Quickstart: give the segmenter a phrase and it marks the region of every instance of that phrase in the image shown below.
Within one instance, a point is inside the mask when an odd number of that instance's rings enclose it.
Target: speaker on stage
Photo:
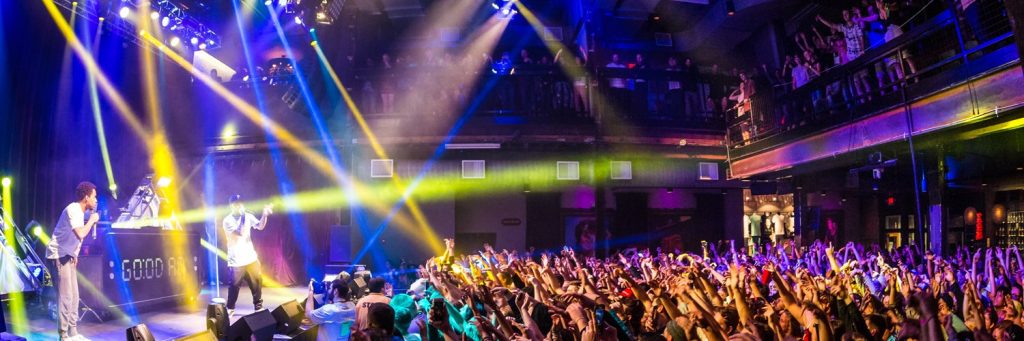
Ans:
[[[17,335],[5,332],[0,332],[0,341],[27,341],[27,339],[23,337],[21,337]],[[314,338],[315,340],[315,335]]]
[[[216,339],[223,339],[227,337],[228,329],[230,322],[226,306],[222,303],[212,303],[208,305],[206,318],[206,328],[214,335]]]
[[[145,324],[140,324],[126,329],[126,341],[156,341],[155,337],[152,334],[148,328]]]
[[[273,310],[272,315],[276,322],[276,330],[278,334],[291,334],[299,328],[304,314],[304,307],[299,304],[295,299],[282,304]]]
[[[268,341],[272,340],[276,330],[276,321],[270,311],[265,309],[262,309],[254,313],[243,317],[229,327],[227,341],[244,340]]]
[[[314,325],[308,329],[304,330],[293,336],[291,336],[290,340],[297,341],[316,341],[317,339],[319,325]]]
[[[201,332],[179,338],[175,339],[175,341],[220,341],[214,334],[214,333],[209,330],[206,330]]]

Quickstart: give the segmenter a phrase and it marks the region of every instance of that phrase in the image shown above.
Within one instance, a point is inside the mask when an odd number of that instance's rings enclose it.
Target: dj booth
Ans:
[[[165,230],[157,227],[149,228],[120,229],[103,226],[95,239],[90,234],[84,241],[78,264],[80,297],[82,302],[101,316],[110,316],[115,312],[139,312],[174,305],[184,301],[191,301],[197,299],[205,273],[206,254],[201,250],[199,233],[180,230]],[[185,283],[192,283],[193,292],[186,292]]]

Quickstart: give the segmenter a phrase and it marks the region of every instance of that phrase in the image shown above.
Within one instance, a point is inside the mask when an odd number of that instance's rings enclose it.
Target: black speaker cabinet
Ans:
[[[175,339],[175,341],[220,341],[214,334],[214,333],[209,330],[206,330],[201,332]]]
[[[206,326],[207,330],[211,331],[217,339],[222,340],[227,337],[230,321],[226,307],[223,303],[212,303],[208,305],[206,319]]]
[[[126,341],[156,341],[154,337],[148,328],[145,324],[140,324],[126,329]]]
[[[276,331],[276,321],[270,311],[265,309],[262,309],[254,313],[243,317],[230,326],[228,333],[228,341],[242,340],[271,341]]]
[[[278,334],[290,334],[299,328],[304,314],[304,307],[299,304],[295,299],[282,304],[282,305],[273,310],[272,314],[276,322],[276,330]]]

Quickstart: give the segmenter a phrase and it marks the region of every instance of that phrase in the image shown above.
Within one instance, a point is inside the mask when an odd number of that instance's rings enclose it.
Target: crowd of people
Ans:
[[[429,260],[417,270],[420,278],[404,293],[387,298],[383,279],[371,280],[370,295],[354,304],[346,301],[347,286],[342,279],[332,283],[331,295],[337,303],[306,311],[312,321],[322,323],[321,336],[334,340],[340,336],[323,334],[325,330],[347,334],[340,326],[350,323],[351,340],[628,340],[1016,340],[1024,338],[1021,292],[1024,281],[1024,260],[1016,247],[979,249],[958,248],[945,257],[912,246],[886,250],[878,246],[849,243],[839,248],[820,242],[798,248],[791,240],[750,250],[730,243],[706,246],[702,254],[643,250],[622,252],[603,258],[581,255],[567,248],[557,253],[530,254],[487,247],[475,254],[455,255],[454,242],[446,239],[446,254]]]

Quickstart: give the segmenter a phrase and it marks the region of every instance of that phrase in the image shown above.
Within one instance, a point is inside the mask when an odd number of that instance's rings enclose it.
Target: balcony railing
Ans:
[[[360,69],[341,76],[363,115],[395,118],[452,117],[472,108],[474,117],[515,118],[524,121],[547,122],[589,122],[599,124],[645,126],[663,128],[713,130],[724,132],[726,122],[722,113],[706,109],[708,82],[702,77],[689,77],[679,71],[584,68],[586,74],[573,77],[569,76],[558,65],[527,65],[515,67],[512,73],[500,74],[486,68],[467,77],[454,77],[466,80],[458,82],[435,81],[430,87],[416,86],[416,79],[451,79],[443,75],[430,75],[435,71],[414,68],[372,69]]]
[[[984,74],[1019,58],[1013,42],[1012,32],[1005,14],[999,15],[1002,5],[995,1],[984,1],[983,12],[991,14],[978,19],[954,9],[946,9],[936,16],[908,30],[901,36],[868,50],[860,57],[846,64],[827,70],[806,84],[794,90],[787,85],[760,92],[739,108],[747,110],[731,110],[727,137],[731,147],[750,152],[782,142],[786,139],[844,124],[887,109],[906,105],[950,86]]]

